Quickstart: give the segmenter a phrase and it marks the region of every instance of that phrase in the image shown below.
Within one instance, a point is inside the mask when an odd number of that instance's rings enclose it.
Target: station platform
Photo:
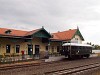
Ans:
[[[45,62],[50,62],[55,61],[59,61],[65,58],[65,56],[56,56],[58,57],[53,56],[51,57],[48,58],[50,59],[45,59]]]

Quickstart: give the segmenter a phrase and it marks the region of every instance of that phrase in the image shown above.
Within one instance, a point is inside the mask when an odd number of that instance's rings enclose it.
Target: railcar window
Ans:
[[[89,47],[87,47],[87,50],[89,50]]]
[[[86,48],[83,46],[82,49],[83,50]]]
[[[91,47],[89,47],[89,50],[91,50]]]
[[[63,50],[66,50],[66,46],[64,46]]]
[[[85,47],[83,47],[83,49],[84,51]]]
[[[77,46],[71,46],[71,49],[74,50],[75,50]]]
[[[63,46],[62,48],[63,50],[65,46]]]
[[[81,46],[81,50],[83,50],[83,46]]]
[[[67,50],[67,46],[64,46],[63,49],[66,50]]]
[[[84,49],[85,51],[87,47],[84,47]]]
[[[79,46],[79,49],[81,49],[81,46]]]
[[[71,46],[71,50],[73,50],[73,46]]]
[[[70,50],[70,46],[68,46],[68,50]]]
[[[87,47],[87,51],[88,50],[91,48]]]
[[[87,51],[88,50],[86,46],[85,47],[84,51]]]
[[[85,47],[85,50],[87,50],[87,47]]]
[[[73,50],[73,46],[71,46],[71,50]]]
[[[85,48],[88,49],[88,47]]]
[[[88,51],[89,47],[87,47],[87,49]]]

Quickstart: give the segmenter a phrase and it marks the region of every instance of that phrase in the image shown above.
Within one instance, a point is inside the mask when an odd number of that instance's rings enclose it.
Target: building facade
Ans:
[[[26,31],[16,30],[12,29],[0,28],[0,55],[4,55],[2,54],[9,55],[13,54],[16,55],[21,55],[23,51],[25,53],[23,54],[30,55],[39,55],[40,53],[45,51],[47,46],[48,46],[49,40],[51,37],[51,35],[43,28],[38,29],[30,31]]]
[[[51,38],[50,39],[52,43],[54,42],[58,43],[53,45],[55,48],[56,46],[55,51],[60,52],[60,49],[63,49],[61,48],[62,44],[69,42],[67,43],[71,42],[69,43],[80,43],[81,44],[83,40],[84,42],[84,39],[79,29],[78,28],[76,29],[70,29],[65,31],[53,33],[52,34],[53,37]]]
[[[82,35],[79,30],[80,29],[71,29],[66,31],[49,34],[51,33],[49,33],[42,27],[43,28],[33,30],[31,31],[26,31],[11,29],[4,28],[0,28],[0,55],[4,55],[2,54],[9,55],[21,55],[24,51],[24,54],[29,55],[40,55],[44,54],[45,56],[45,51],[48,51],[49,53],[50,54],[59,53],[61,49],[63,43],[69,42],[78,43],[83,43],[81,42],[85,40],[84,39]]]

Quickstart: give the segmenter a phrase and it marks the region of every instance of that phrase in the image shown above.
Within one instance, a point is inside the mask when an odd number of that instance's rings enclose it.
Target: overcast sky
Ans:
[[[100,44],[100,0],[0,0],[0,27],[3,28],[11,28],[25,30],[32,30],[37,28],[41,28],[43,26],[49,32],[53,32],[62,31],[70,29],[74,29],[78,26],[86,42],[91,42],[95,44]]]

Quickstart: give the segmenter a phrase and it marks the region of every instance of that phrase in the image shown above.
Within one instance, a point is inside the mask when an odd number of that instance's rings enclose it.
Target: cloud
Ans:
[[[76,29],[78,25],[83,35],[86,40],[87,41],[91,41],[91,42],[100,44],[97,40],[99,40],[100,36],[98,35],[100,31],[99,32],[100,16],[100,1],[98,0],[90,0],[92,1],[86,0],[48,0],[14,0],[0,0],[0,27],[15,28],[25,30],[30,30],[38,28],[41,28],[43,26],[50,32],[64,31],[65,30],[72,28]],[[98,38],[96,39],[95,40],[95,35]]]

